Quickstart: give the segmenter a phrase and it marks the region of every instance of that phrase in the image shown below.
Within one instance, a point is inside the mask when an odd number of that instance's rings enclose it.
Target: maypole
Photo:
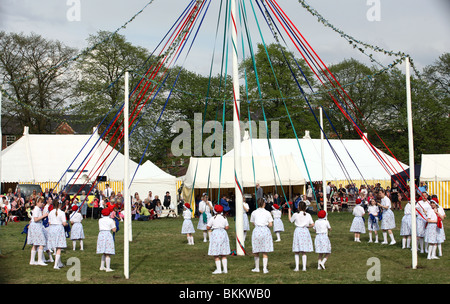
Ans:
[[[238,41],[237,39],[236,4],[235,0],[231,0],[231,17],[232,25],[231,34],[233,51],[232,52],[232,68],[233,90],[234,100],[233,123],[233,133],[235,177],[235,212],[236,234],[236,244],[237,248],[236,251],[237,255],[245,255],[243,239],[244,239],[243,224],[243,196],[241,164],[241,143],[240,120],[240,100],[239,85],[238,62]]]
[[[131,221],[131,204],[129,194],[129,128],[129,110],[128,106],[129,100],[129,73],[125,71],[125,91],[124,96],[125,100],[124,105],[124,147],[124,180],[123,185],[124,207],[124,270],[124,275],[126,279],[129,279],[129,248]]]
[[[416,224],[415,189],[414,154],[413,134],[412,117],[411,95],[410,78],[410,62],[409,57],[406,57],[405,63],[406,67],[406,79],[407,107],[408,129],[409,156],[409,165],[410,187],[410,191],[411,217],[411,233],[412,269],[416,269],[417,265],[417,239]]]

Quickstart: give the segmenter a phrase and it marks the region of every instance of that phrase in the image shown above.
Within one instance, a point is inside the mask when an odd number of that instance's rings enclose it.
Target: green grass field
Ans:
[[[368,233],[362,235],[360,244],[353,241],[353,235],[349,230],[353,217],[349,212],[328,214],[332,230],[329,235],[332,246],[332,253],[326,264],[326,270],[317,270],[317,253],[308,253],[307,272],[294,272],[294,255],[291,250],[294,225],[288,222],[286,214],[283,218],[285,230],[281,235],[282,242],[274,242],[274,252],[269,254],[269,274],[253,273],[254,262],[251,252],[251,231],[246,237],[246,256],[229,256],[228,261],[228,274],[213,275],[211,272],[215,269],[213,258],[207,255],[208,243],[203,243],[201,230],[194,234],[195,246],[187,245],[186,237],[181,234],[182,218],[167,218],[145,222],[133,221],[133,240],[130,244],[130,279],[125,279],[123,272],[123,222],[116,236],[116,254],[112,258],[111,267],[115,272],[99,271],[100,255],[95,254],[98,229],[97,220],[87,219],[83,221],[86,238],[84,242],[84,251],[72,251],[72,241],[68,239],[68,248],[62,252],[62,260],[65,265],[70,257],[79,258],[81,281],[69,282],[67,274],[74,270],[68,265],[59,270],[53,269],[53,263],[46,266],[29,266],[31,245],[22,250],[26,235],[21,234],[25,223],[12,223],[0,227],[0,282],[4,284],[32,284],[36,283],[51,284],[55,283],[100,284],[283,284],[361,284],[370,283],[393,284],[450,284],[450,247],[448,241],[443,244],[443,256],[438,260],[426,260],[426,254],[418,254],[418,269],[411,269],[411,249],[401,249],[400,224],[404,211],[394,211],[397,227],[394,231],[397,244],[387,245],[368,243]],[[232,250],[236,249],[234,219],[229,217],[230,228],[228,232]],[[375,268],[379,269],[379,281],[369,281],[372,273]],[[371,258],[378,258],[379,265],[367,262]],[[444,227],[450,227],[450,221],[447,217],[444,222]],[[316,237],[314,231],[310,228],[312,238]],[[193,219],[195,228],[199,219]],[[315,221],[318,216],[312,216]]]

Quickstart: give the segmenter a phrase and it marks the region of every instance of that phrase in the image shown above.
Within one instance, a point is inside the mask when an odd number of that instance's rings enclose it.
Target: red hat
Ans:
[[[359,197],[357,200],[356,198],[355,204],[358,204],[356,205],[361,204],[362,201]]]
[[[279,205],[277,204],[273,204],[273,206],[277,211],[279,209]]]
[[[326,211],[324,210],[320,210],[318,213],[318,217],[321,218],[325,218],[326,214]]]
[[[223,211],[223,207],[220,205],[215,205],[214,207],[214,211],[217,213],[222,213]]]
[[[110,209],[108,208],[103,208],[102,211],[102,215],[104,216],[108,216],[110,213]]]
[[[189,203],[185,203],[184,206],[188,209],[190,209],[190,204]]]
[[[78,206],[77,205],[73,205],[72,207],[72,211],[77,211],[78,210]]]

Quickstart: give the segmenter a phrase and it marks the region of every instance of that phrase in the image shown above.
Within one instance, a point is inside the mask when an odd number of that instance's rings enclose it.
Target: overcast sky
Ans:
[[[387,50],[400,51],[410,54],[419,69],[432,63],[445,52],[450,52],[450,0],[308,0],[307,2],[332,24],[355,38]],[[65,0],[0,0],[0,29],[9,32],[37,33],[48,39],[61,40],[67,45],[81,49],[87,46],[86,38],[100,30],[114,31],[128,20],[149,2],[149,0],[79,0],[79,10],[75,11],[77,1]],[[348,58],[355,58],[364,62],[367,58],[354,49],[339,35],[320,23],[295,0],[278,0],[279,4],[293,21],[304,36],[326,64],[336,63]],[[126,36],[127,40],[134,44],[153,50],[157,44],[186,6],[188,0],[155,0],[135,20],[119,33]],[[208,73],[214,44],[215,26],[217,19],[219,0],[213,0],[203,27],[198,37],[194,48],[184,66],[189,69],[202,74]],[[368,11],[375,8],[377,1],[380,5],[379,20],[370,21],[367,16]],[[394,58],[376,54],[375,58],[386,65],[392,62]],[[79,13],[79,20],[70,21],[67,16],[68,11]],[[252,29],[255,42],[259,42],[257,28]],[[268,36],[266,42],[274,41]]]

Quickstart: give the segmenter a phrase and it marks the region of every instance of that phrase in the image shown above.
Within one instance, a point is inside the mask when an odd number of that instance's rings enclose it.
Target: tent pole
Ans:
[[[408,128],[409,155],[410,183],[410,191],[411,217],[411,230],[412,262],[412,269],[417,269],[417,237],[416,224],[415,189],[415,182],[414,149],[413,136],[412,113],[411,96],[410,73],[410,62],[409,57],[406,57],[405,66],[406,64],[406,74],[407,106]]]
[[[243,190],[241,166],[241,137],[239,116],[240,112],[240,104],[239,82],[237,50],[238,45],[237,36],[237,29],[236,22],[232,22],[233,25],[231,29],[232,43],[233,47],[232,58],[233,82],[234,100],[233,123],[234,162],[235,170],[235,204],[236,226],[236,253],[240,256],[245,255],[244,249],[243,214]],[[236,4],[235,0],[231,0],[231,16],[233,20],[237,20],[236,8]]]
[[[322,188],[323,196],[324,210],[327,211],[327,201],[326,182],[326,173],[325,164],[324,145],[323,116],[322,109],[321,107],[319,108],[320,112],[320,116],[321,136],[321,152],[322,172]]]
[[[129,162],[129,110],[128,106],[129,100],[129,84],[128,86],[129,78],[129,73],[125,71],[125,91],[124,95],[125,99],[124,106],[124,158],[124,183],[123,187],[124,205],[124,211],[125,215],[124,220],[124,274],[126,279],[129,279],[129,245],[130,227],[129,223],[131,220],[131,216],[130,207],[131,209],[129,194],[129,168],[128,170]]]

